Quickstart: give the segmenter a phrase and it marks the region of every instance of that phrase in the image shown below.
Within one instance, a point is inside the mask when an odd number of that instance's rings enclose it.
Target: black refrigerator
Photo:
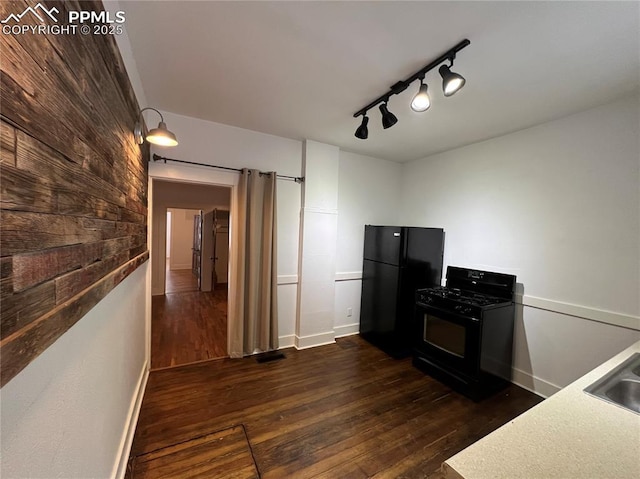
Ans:
[[[365,232],[360,323],[360,335],[368,341],[394,357],[399,358],[410,356],[414,342],[415,328],[413,327],[415,298],[415,289],[440,286],[442,271],[444,244],[444,230],[439,228],[401,227],[365,225]]]

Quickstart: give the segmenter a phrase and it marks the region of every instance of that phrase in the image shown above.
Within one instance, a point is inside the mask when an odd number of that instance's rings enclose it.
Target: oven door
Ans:
[[[416,306],[416,322],[418,337],[417,354],[446,369],[471,376],[476,376],[479,371],[481,324],[480,319],[444,310],[418,302]]]

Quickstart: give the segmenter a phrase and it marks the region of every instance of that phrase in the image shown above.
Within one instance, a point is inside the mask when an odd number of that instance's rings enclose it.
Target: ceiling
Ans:
[[[596,106],[640,90],[640,2],[451,2],[383,2],[342,1],[328,2],[284,2],[204,1],[132,2],[120,0],[133,53],[149,105],[167,111],[293,139],[311,139],[364,155],[404,162],[518,130]],[[400,120],[393,128],[382,130],[378,108],[370,113],[368,140],[353,137],[360,122],[352,114],[451,48],[466,37],[472,44],[457,54],[454,70],[467,78],[466,86],[451,98],[443,97],[437,67],[427,75],[433,106],[425,113],[414,113],[408,105],[419,84],[413,83],[405,92],[390,99],[389,108]]]

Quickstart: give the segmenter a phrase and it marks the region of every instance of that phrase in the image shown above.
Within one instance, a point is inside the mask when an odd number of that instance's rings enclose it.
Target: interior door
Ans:
[[[215,214],[214,229],[214,284],[226,284],[228,280],[229,246],[229,211],[216,210]]]
[[[204,214],[202,222],[202,236],[201,273],[201,291],[208,292],[212,290],[214,282],[213,280],[214,260],[214,233],[215,211],[213,210]]]
[[[194,216],[193,239],[192,256],[192,272],[198,281],[198,290],[201,286],[201,260],[202,238],[202,212],[199,214]]]

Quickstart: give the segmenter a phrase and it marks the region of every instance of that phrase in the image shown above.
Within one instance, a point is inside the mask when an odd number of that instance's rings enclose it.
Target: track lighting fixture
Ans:
[[[355,133],[355,136],[360,139],[367,139],[368,137],[368,127],[367,127],[369,119],[365,113],[363,116],[361,125],[358,127]]]
[[[418,91],[411,101],[411,109],[417,112],[422,112],[429,109],[431,102],[427,85],[424,80],[427,73],[448,60],[450,65],[440,65],[439,72],[443,81],[443,92],[445,97],[451,96],[464,86],[466,80],[461,75],[450,70],[457,52],[470,45],[469,39],[465,39],[448,51],[405,80],[398,82],[391,86],[388,92],[382,95],[352,115],[356,118],[362,116],[362,124],[356,129],[355,137],[367,140],[368,134],[367,126],[368,122],[367,112],[372,108],[378,105],[382,116],[382,124],[384,129],[389,128],[397,123],[397,117],[388,110],[387,104],[391,96],[401,94],[413,82],[420,79],[420,86]]]
[[[419,90],[413,98],[411,105],[412,110],[418,112],[422,112],[427,110],[430,106],[430,98],[428,92],[428,86],[421,80]]]
[[[135,139],[138,144],[143,144],[145,139],[150,143],[162,146],[174,146],[179,145],[175,134],[169,131],[161,113],[157,110],[151,107],[147,107],[139,111],[138,119],[134,127],[134,135]],[[160,116],[160,120],[158,127],[146,132],[142,117],[142,113],[147,110],[153,110]]]
[[[397,123],[397,117],[393,113],[389,112],[387,106],[387,101],[379,106],[382,116],[382,125],[384,129],[388,129]]]

